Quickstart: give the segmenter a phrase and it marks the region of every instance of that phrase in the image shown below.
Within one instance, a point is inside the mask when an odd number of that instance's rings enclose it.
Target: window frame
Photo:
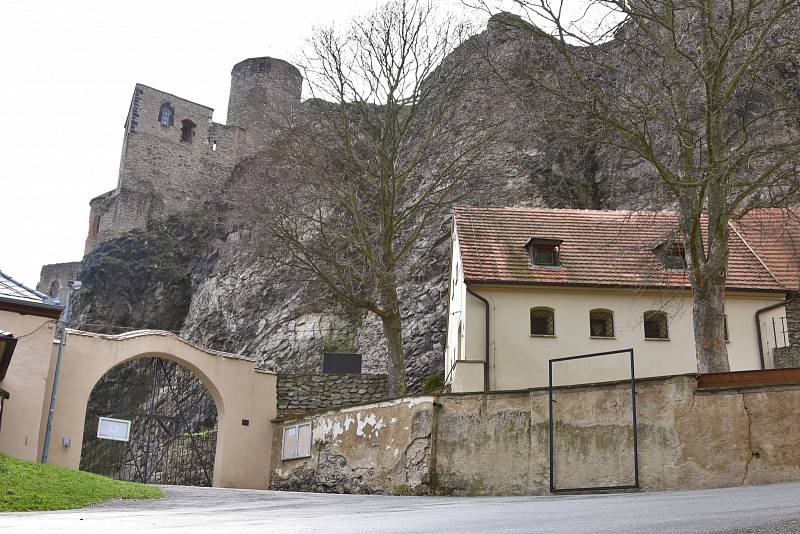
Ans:
[[[533,337],[556,337],[555,320],[555,311],[553,308],[545,306],[534,306],[529,309],[529,335]],[[544,311],[550,314],[548,318],[549,333],[539,334],[541,333],[534,333],[534,322],[533,324],[534,314],[537,311]]]
[[[159,108],[158,119],[159,124],[164,127],[173,127],[175,118],[175,111],[173,106],[168,102],[163,102]],[[165,123],[163,119],[165,110],[169,112],[169,120]]]
[[[653,249],[665,272],[686,272],[688,265],[685,246],[682,241],[673,241],[669,242],[663,242],[659,244]],[[679,259],[681,266],[679,267],[674,266],[672,259]]]
[[[595,308],[590,310],[589,311],[589,328],[590,338],[595,339],[615,339],[616,337],[614,314],[613,310],[608,309],[604,308]],[[611,335],[594,335],[592,332],[592,313],[601,313],[608,314],[610,322],[611,330]]]
[[[312,457],[311,456],[313,441],[313,429],[311,421],[305,421],[283,426],[281,445],[281,461],[300,459]],[[309,427],[308,438],[308,454],[300,454],[300,427]],[[295,430],[295,447],[291,454],[287,454],[286,447],[286,433],[291,430]]]
[[[669,332],[669,317],[667,313],[661,310],[648,310],[643,313],[643,321],[644,339],[651,341],[670,341]],[[648,316],[656,316],[663,318],[664,324],[665,337],[647,337],[647,328]]]
[[[532,267],[547,268],[561,268],[561,260],[560,247],[563,241],[559,239],[542,238],[532,237],[527,241],[525,246],[527,250],[530,262]],[[552,254],[552,263],[541,263],[537,261],[538,256],[541,251],[547,254]]]

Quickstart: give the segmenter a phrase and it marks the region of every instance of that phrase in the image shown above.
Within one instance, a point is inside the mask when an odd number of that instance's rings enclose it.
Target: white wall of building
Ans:
[[[553,358],[630,348],[634,349],[637,378],[697,372],[694,343],[690,292],[629,289],[523,286],[472,285],[472,290],[490,301],[490,382],[492,390],[510,390],[546,386],[548,378],[548,360]],[[783,300],[783,293],[728,292],[726,306],[729,328],[728,351],[731,371],[757,369],[761,367],[755,317],[756,310]],[[555,364],[554,381],[557,385],[626,379],[630,372],[627,355],[621,355]],[[461,310],[451,309],[451,318],[459,316],[464,326],[466,339],[460,360],[483,359],[484,306],[470,294]],[[555,309],[555,335],[551,337],[531,336],[530,331],[530,307],[545,306]],[[661,310],[669,315],[669,340],[648,340],[644,338],[643,313],[650,310]],[[589,311],[598,308],[608,309],[614,312],[615,337],[611,338],[592,338],[589,333]],[[455,350],[452,343],[448,343],[448,353]],[[470,391],[480,390],[477,384],[472,384]]]

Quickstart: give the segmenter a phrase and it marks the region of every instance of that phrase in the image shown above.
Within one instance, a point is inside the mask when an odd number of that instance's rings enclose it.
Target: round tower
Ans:
[[[227,115],[227,125],[238,126],[247,130],[249,138],[257,144],[262,144],[287,117],[290,112],[300,101],[303,78],[299,70],[288,62],[270,57],[260,57],[247,59],[236,64],[231,71],[231,87]]]

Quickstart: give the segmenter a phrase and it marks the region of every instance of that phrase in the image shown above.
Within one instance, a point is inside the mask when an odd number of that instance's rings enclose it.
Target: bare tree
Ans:
[[[342,304],[373,313],[381,321],[388,351],[389,393],[398,397],[406,392],[405,366],[400,289],[404,277],[418,269],[422,258],[415,247],[433,222],[440,222],[452,203],[466,193],[465,177],[492,138],[492,127],[476,123],[454,104],[469,78],[467,66],[450,54],[467,36],[467,28],[423,0],[396,0],[388,3],[342,30],[323,28],[315,30],[302,66],[313,99],[306,100],[268,153],[260,156],[255,164],[243,165],[235,177],[242,222],[251,228],[262,250],[294,271],[322,282]]]
[[[513,0],[513,4],[524,17],[502,16],[509,28],[523,32],[535,43],[537,54],[548,54],[559,60],[561,68],[532,68],[520,90],[550,97],[570,112],[549,119],[553,128],[565,128],[576,134],[587,132],[586,142],[614,147],[626,157],[643,163],[643,174],[652,179],[658,195],[649,199],[651,206],[674,206],[679,214],[679,239],[686,253],[688,275],[693,292],[693,321],[699,373],[729,371],[724,335],[724,299],[730,225],[755,208],[787,205],[796,200],[800,159],[800,87],[796,22],[800,19],[800,0],[590,0],[575,11],[576,3],[560,0]],[[491,12],[499,7],[480,1],[479,6]]]

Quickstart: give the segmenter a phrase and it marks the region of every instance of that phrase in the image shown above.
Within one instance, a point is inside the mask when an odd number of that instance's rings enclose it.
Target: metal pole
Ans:
[[[48,463],[48,455],[52,432],[52,426],[58,385],[60,373],[63,350],[66,340],[66,330],[69,323],[70,308],[70,304],[72,293],[72,288],[70,285],[67,295],[67,301],[63,315],[63,321],[59,321],[62,327],[61,331],[56,363],[53,380],[49,409],[41,461],[44,464]]]
[[[548,407],[549,443],[550,491],[555,493],[555,488],[554,465],[555,461],[554,448],[554,440],[553,401],[553,362],[551,359],[548,363]]]
[[[637,411],[634,357],[634,350],[629,348],[630,358],[631,386],[632,412],[633,436],[634,458],[634,474],[635,480],[634,485],[637,489],[640,485],[639,480],[639,468],[638,445]]]

